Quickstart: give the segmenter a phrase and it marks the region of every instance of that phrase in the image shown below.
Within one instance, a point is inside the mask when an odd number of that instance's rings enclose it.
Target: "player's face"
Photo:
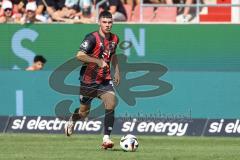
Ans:
[[[112,18],[101,18],[99,23],[100,25],[100,27],[103,33],[105,33],[105,34],[110,32],[112,27],[113,22]]]
[[[43,69],[44,65],[41,61],[37,61],[39,62],[35,62],[34,65],[35,70],[39,70]]]

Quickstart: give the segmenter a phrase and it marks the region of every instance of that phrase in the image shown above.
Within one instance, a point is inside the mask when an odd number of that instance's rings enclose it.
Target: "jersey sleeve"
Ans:
[[[94,48],[96,44],[96,37],[95,39],[94,35],[90,34],[88,34],[84,39],[80,45],[79,51],[81,51],[85,53],[86,54],[92,54]]]
[[[116,54],[116,52],[119,42],[119,37],[116,35],[115,34],[116,38],[116,44],[114,50],[114,54]]]
[[[116,34],[117,40],[117,46],[119,43],[119,38]]]

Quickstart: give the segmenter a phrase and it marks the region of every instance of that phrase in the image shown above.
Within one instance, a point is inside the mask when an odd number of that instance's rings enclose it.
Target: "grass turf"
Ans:
[[[57,134],[0,134],[0,160],[8,159],[9,160],[34,160],[41,159],[48,160],[46,159],[65,160],[113,160],[144,160],[142,159],[151,160],[240,160],[240,138],[214,138],[192,137],[174,137],[152,136],[138,136],[139,142],[139,149],[135,152],[124,152],[120,149],[119,142],[120,136],[113,136],[114,138],[115,146],[113,150],[107,150],[107,151],[100,149],[101,139],[101,135],[74,135],[70,138]]]

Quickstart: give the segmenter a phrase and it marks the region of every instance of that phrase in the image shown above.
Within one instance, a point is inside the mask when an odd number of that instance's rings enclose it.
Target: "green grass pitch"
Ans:
[[[101,143],[102,135],[74,135],[70,138],[59,134],[0,134],[0,160],[39,160],[37,159],[46,160],[118,160],[170,160],[240,160],[240,138],[215,138],[193,137],[175,137],[153,136],[138,136],[139,142],[139,149],[135,152],[124,152],[120,149],[119,142],[120,136],[113,136],[115,146],[113,150],[103,150],[99,147]]]

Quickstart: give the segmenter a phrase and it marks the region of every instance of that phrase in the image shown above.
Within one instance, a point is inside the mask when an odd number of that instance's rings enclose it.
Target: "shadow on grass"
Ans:
[[[101,149],[103,148],[99,149],[104,152],[126,152],[121,149],[119,148],[105,149]]]

